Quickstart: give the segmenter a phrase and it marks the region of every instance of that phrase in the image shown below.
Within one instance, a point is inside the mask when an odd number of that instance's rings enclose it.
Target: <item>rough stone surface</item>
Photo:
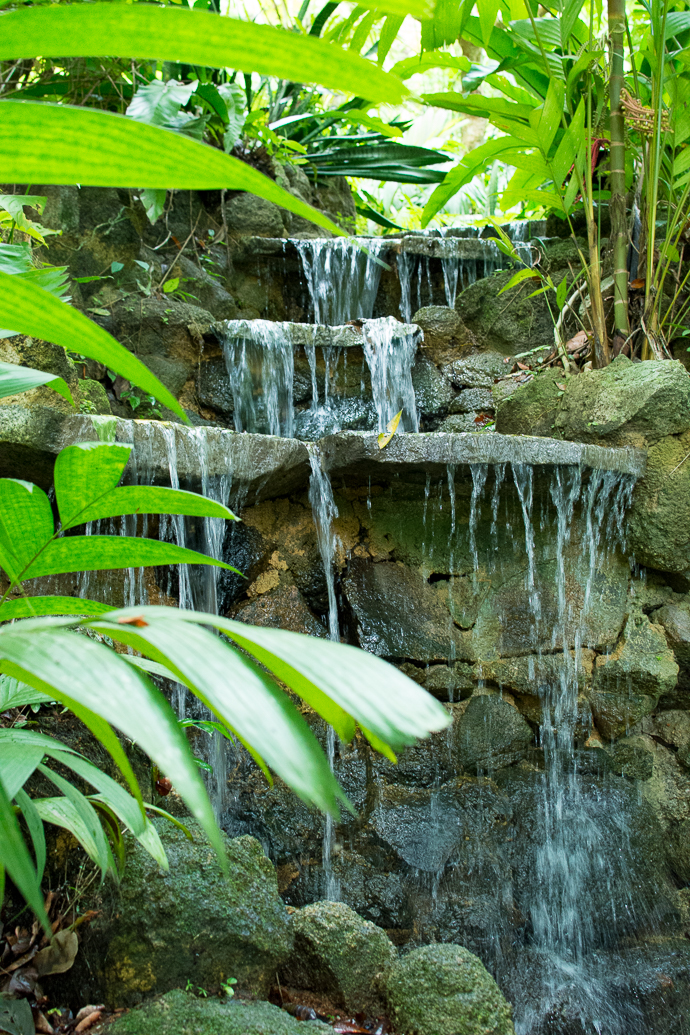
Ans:
[[[496,400],[496,429],[501,434],[523,434],[553,436],[555,420],[560,407],[565,383],[563,370],[547,369],[508,395],[503,392],[502,384],[496,387],[502,390],[494,393]]]
[[[505,375],[506,367],[502,355],[496,352],[484,352],[471,355],[455,360],[443,368],[443,373],[454,386],[459,389],[468,388],[481,388],[490,389],[496,380]]]
[[[419,309],[412,318],[412,322],[419,325],[422,329],[424,334],[424,347],[436,350],[456,349],[468,345],[469,337],[467,330],[455,310],[444,306],[431,305]]]
[[[422,354],[416,361],[411,371],[412,383],[414,388],[416,405],[419,416],[437,416],[445,412],[455,397],[456,393],[446,379],[431,360]]]
[[[490,772],[515,762],[522,757],[533,736],[531,728],[514,706],[498,695],[479,694],[471,698],[464,713],[454,725],[452,733],[458,760],[464,769],[474,773],[483,771]]]
[[[669,645],[672,649],[676,660],[681,668],[690,668],[690,600],[686,599],[680,601],[669,602],[654,612],[654,621],[663,627]]]
[[[635,363],[620,355],[606,368],[569,378],[555,422],[556,435],[568,439],[619,445],[650,445],[670,435],[682,434],[690,429],[690,376],[680,363],[651,361]]]
[[[455,945],[430,945],[412,951],[393,967],[386,984],[387,996],[395,1022],[400,1029],[413,1035],[513,1035],[511,1008],[479,959],[463,947]]]
[[[648,448],[647,473],[636,485],[632,504],[626,519],[629,532],[628,543],[638,562],[661,571],[682,575],[690,569],[690,462],[687,457],[690,452],[690,432],[666,436]],[[669,416],[660,411],[659,424],[669,423]],[[663,368],[671,363],[659,363]]]
[[[248,193],[238,193],[226,202],[226,218],[229,231],[234,235],[274,238],[286,237],[285,222],[281,210],[273,203]]]
[[[397,957],[395,949],[384,931],[372,923],[363,919],[348,906],[341,902],[320,901],[307,906],[293,914],[291,920],[295,939],[294,948],[288,961],[281,969],[282,982],[293,987],[327,993],[337,1004],[351,1012],[379,1010],[382,1006],[378,982],[390,968]]]
[[[307,1035],[311,1032],[332,1032],[332,1028],[318,1021],[300,1022],[277,1007],[262,1001],[244,1002],[234,999],[198,998],[192,994],[176,989],[116,1019],[108,1028],[109,1035]]]
[[[449,410],[450,414],[461,413],[493,412],[494,407],[493,397],[490,390],[485,388],[469,388],[460,392],[450,403]]]
[[[678,668],[660,626],[652,624],[646,616],[634,614],[628,618],[621,640],[612,652],[598,657],[594,671],[590,701],[599,731],[607,738],[614,739],[622,735],[644,716],[652,712],[660,696],[669,692],[675,687],[678,676]]]
[[[195,840],[191,843],[180,830],[167,823],[157,825],[171,866],[166,874],[138,844],[131,845],[120,888],[99,904],[100,914],[83,937],[83,949],[69,975],[69,985],[79,991],[82,1001],[104,1002],[112,1006],[132,1005],[145,997],[184,985],[189,980],[205,989],[217,989],[224,980],[235,976],[239,988],[261,994],[268,991],[277,967],[290,951],[292,939],[287,912],[279,897],[274,870],[257,841],[250,836],[225,841],[230,876],[224,877],[213,850],[192,823]]]

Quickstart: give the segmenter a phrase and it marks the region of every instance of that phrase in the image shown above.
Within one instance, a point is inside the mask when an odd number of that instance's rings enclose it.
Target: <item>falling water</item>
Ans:
[[[417,337],[412,333],[401,332],[401,326],[393,316],[384,319],[365,321],[363,327],[364,351],[366,360],[370,370],[373,400],[378,414],[379,431],[384,432],[390,419],[402,410],[401,431],[418,431],[418,420],[411,371],[417,348]]]
[[[378,256],[386,246],[384,239],[376,238],[364,240],[365,251],[346,238],[299,240],[294,242],[300,255],[307,282],[313,313],[313,323],[328,325],[341,325],[352,319],[372,317],[382,269]]]
[[[263,320],[223,322],[223,351],[233,397],[235,430],[257,432],[286,437],[293,437],[294,408],[293,403],[294,351],[287,329],[290,325]]]
[[[326,579],[328,606],[328,635],[330,640],[340,643],[340,635],[334,573],[336,538],[332,525],[338,515],[329,474],[324,467],[322,454],[317,446],[309,446],[309,455],[311,470],[309,495],[317,536],[317,541]],[[332,857],[335,834],[332,815],[326,815],[322,847],[322,866],[324,877],[324,898],[336,902],[340,897],[339,883],[333,874]],[[329,764],[333,770],[335,755],[335,732],[332,726],[327,725],[327,756]]]

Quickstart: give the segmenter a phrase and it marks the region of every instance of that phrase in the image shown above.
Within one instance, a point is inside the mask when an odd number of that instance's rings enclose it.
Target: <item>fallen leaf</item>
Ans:
[[[39,976],[44,976],[65,972],[72,967],[78,951],[78,937],[72,930],[63,930],[55,934],[52,943],[38,953],[34,959],[33,963]]]
[[[34,1035],[34,1022],[31,1009],[26,999],[10,1000],[0,999],[0,1030],[8,1035]]]
[[[104,1004],[90,1004],[81,1008],[78,1012],[75,1019],[78,1024],[80,1022],[93,1013],[97,1011],[101,1011],[105,1008]]]
[[[74,1030],[77,1035],[87,1030],[97,1023],[100,1019],[102,1014],[102,1008],[95,1010],[79,1022],[76,1026]]]
[[[631,281],[629,286],[631,290],[636,291],[640,291],[645,289],[646,283],[645,278],[636,278]]]
[[[578,351],[588,344],[588,335],[583,329],[574,335],[566,344],[566,350],[569,352],[573,352]]]
[[[41,1035],[53,1035],[54,1030],[43,1013],[40,1011],[34,1016],[35,1032]]]
[[[518,368],[523,371],[526,371],[530,369],[529,366],[526,365],[518,361],[517,364]]]
[[[145,620],[143,616],[134,616],[130,617],[120,617],[118,620],[118,624],[131,624],[138,628],[148,627],[149,623]]]
[[[160,796],[166,796],[172,791],[172,781],[167,777],[160,777],[155,783],[155,789]]]
[[[557,386],[561,391],[565,391],[566,390],[566,386],[564,383],[558,382],[557,381]]]
[[[388,445],[395,433],[399,425],[403,411],[401,409],[389,422],[385,432],[380,433],[378,436],[378,441],[379,449],[383,449]]]

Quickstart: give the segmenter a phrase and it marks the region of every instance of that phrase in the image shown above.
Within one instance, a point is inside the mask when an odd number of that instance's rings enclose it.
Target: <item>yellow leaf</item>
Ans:
[[[399,425],[403,411],[401,410],[390,420],[387,426],[386,431],[379,434],[378,439],[379,448],[382,449],[388,445],[396,431]]]

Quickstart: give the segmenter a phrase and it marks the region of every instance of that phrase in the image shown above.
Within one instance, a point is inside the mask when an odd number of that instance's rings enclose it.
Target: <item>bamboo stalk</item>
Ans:
[[[614,325],[616,330],[626,337],[629,333],[628,302],[628,282],[627,259],[628,246],[625,173],[625,124],[620,102],[620,96],[624,81],[625,0],[608,0],[608,19],[611,48],[610,69],[610,110],[609,121],[611,150],[610,161],[610,177],[611,195],[609,207],[611,223],[611,235],[613,247],[614,283]]]

